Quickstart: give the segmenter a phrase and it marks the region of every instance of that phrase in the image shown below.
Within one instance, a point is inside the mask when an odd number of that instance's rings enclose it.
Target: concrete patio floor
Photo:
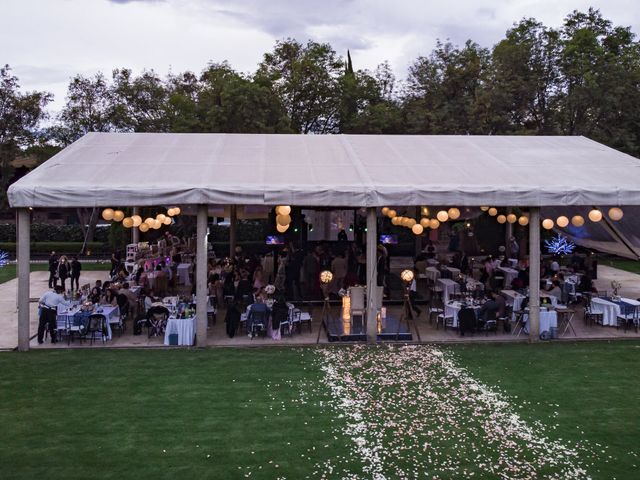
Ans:
[[[329,344],[325,331],[318,335],[319,318],[321,314],[321,307],[306,308],[302,305],[302,310],[311,311],[314,320],[312,333],[306,328],[290,337],[284,337],[279,341],[261,337],[252,339],[240,333],[233,338],[228,338],[225,332],[224,309],[219,310],[216,324],[210,322],[208,333],[208,346],[250,346],[307,345],[319,343]],[[447,342],[522,342],[529,340],[524,333],[518,336],[512,333],[478,333],[461,337],[457,330],[440,328],[436,330],[435,323],[430,323],[423,307],[423,314],[412,325],[413,341],[418,342],[417,328],[421,342],[430,343]],[[17,322],[16,299],[17,280],[15,279],[0,285],[0,349],[14,349],[17,344]],[[640,338],[640,334],[632,330],[625,332],[612,327],[592,326],[585,326],[582,307],[575,307],[576,312],[572,323],[577,335],[571,332],[560,336],[560,340],[583,340]],[[640,298],[640,275],[619,270],[611,267],[601,266],[596,284],[598,289],[611,291],[610,282],[615,279],[622,283],[622,296],[633,298]],[[159,336],[148,338],[145,331],[142,335],[133,335],[130,321],[127,331],[121,335],[115,331],[112,340],[105,343],[95,342],[91,348],[117,348],[164,347],[164,338]],[[31,277],[31,298],[37,298],[47,290],[48,272],[32,272]],[[93,283],[98,279],[106,279],[105,271],[83,272],[81,283]],[[68,348],[67,342],[63,341],[56,344],[46,343],[40,346],[34,337],[31,342],[31,347],[35,349],[50,348]],[[37,329],[37,302],[31,302],[31,336],[35,336]],[[401,306],[392,306],[388,308],[391,315],[400,316]],[[71,347],[89,347],[89,341],[81,342],[77,340],[71,343]],[[338,315],[338,308],[334,306],[334,315]]]

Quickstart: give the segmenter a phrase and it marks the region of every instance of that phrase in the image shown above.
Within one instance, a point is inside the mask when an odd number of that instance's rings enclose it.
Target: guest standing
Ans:
[[[56,343],[57,321],[57,308],[59,304],[66,305],[67,303],[63,295],[64,290],[62,286],[56,285],[53,291],[46,292],[39,300],[40,314],[37,337],[38,344],[42,344],[44,335],[45,327],[47,324],[52,343]]]
[[[61,256],[58,262],[57,272],[57,276],[61,283],[63,291],[66,291],[66,280],[70,274],[70,266],[68,261],[65,256]]]
[[[48,287],[53,290],[57,284],[57,278],[56,278],[58,262],[58,258],[55,251],[52,251],[48,261],[49,261],[49,271],[50,275],[49,276]]]
[[[71,267],[71,289],[74,290],[74,281],[75,283],[75,290],[79,290],[79,279],[82,266],[78,259],[78,257],[74,255],[72,258]]]

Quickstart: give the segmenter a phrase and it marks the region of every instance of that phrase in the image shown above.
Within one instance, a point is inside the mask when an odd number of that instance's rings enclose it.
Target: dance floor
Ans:
[[[366,341],[366,332],[364,324],[360,317],[354,317],[352,321],[334,317],[327,320],[327,325],[326,334],[329,342],[344,341]],[[389,340],[411,341],[413,337],[408,325],[404,320],[400,322],[400,318],[396,316],[389,315],[384,319],[380,319],[378,323],[378,329],[377,338],[382,341]]]

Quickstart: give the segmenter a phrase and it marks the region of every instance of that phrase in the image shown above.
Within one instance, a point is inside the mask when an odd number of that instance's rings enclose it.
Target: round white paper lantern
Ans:
[[[133,215],[131,218],[133,222],[133,227],[139,227],[142,223],[142,218],[138,215]]]
[[[542,220],[542,227],[548,230],[552,229],[554,225],[554,221],[551,219],[547,219],[549,218]]]
[[[457,220],[460,216],[460,210],[457,208],[453,207],[448,210],[448,217],[452,220]]]
[[[592,209],[589,213],[588,215],[589,219],[593,222],[598,222],[602,220],[602,213],[600,210],[596,209]]]
[[[418,223],[416,223],[412,228],[412,232],[416,235],[420,235],[422,234],[424,229],[422,225]]]
[[[564,228],[568,226],[569,222],[569,219],[565,216],[559,216],[556,220],[556,225],[557,223],[558,227]]]
[[[617,207],[612,207],[614,208],[609,209],[608,215],[611,220],[618,221],[623,218],[623,210]]]
[[[107,221],[109,221],[113,220],[114,216],[114,210],[110,208],[107,208],[102,211],[102,218]]]
[[[438,212],[436,216],[438,221],[442,222],[446,222],[448,220],[449,216],[447,212],[447,211],[442,210]]]
[[[576,226],[577,227],[581,227],[584,225],[585,221],[583,217],[579,215],[576,215],[572,217],[571,221],[572,225]]]
[[[506,216],[501,214],[502,215],[498,215],[497,218],[498,223],[503,224],[505,223],[507,219]]]
[[[496,208],[492,207],[488,209],[488,212],[490,216],[496,216],[498,212],[498,210]]]
[[[517,221],[517,217],[515,214],[511,213],[512,214],[508,214],[506,218],[507,222],[511,224],[515,223]]]
[[[521,226],[525,226],[528,225],[529,221],[529,219],[527,216],[523,215],[519,217],[518,222]]]

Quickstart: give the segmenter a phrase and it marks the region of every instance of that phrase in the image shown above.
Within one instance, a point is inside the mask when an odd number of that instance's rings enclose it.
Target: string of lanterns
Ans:
[[[290,206],[285,205],[275,206],[276,220],[276,228],[279,233],[285,233],[289,228],[292,220],[290,215],[292,210]]]
[[[541,221],[542,227],[547,230],[551,230],[555,226],[562,228],[568,227],[569,223],[576,227],[582,227],[585,223],[585,218],[580,215],[575,215],[569,219],[566,215],[561,215],[554,220],[550,218],[546,218]],[[528,216],[522,215],[519,217],[512,213],[507,215],[498,215],[498,210],[494,207],[489,207],[483,206],[479,208],[484,212],[487,212],[490,216],[494,216],[499,223],[503,224],[506,222],[513,224],[517,221],[521,226],[526,226],[529,222]],[[614,221],[618,221],[622,219],[624,214],[621,208],[613,207],[608,210],[608,217]],[[588,216],[589,220],[595,223],[600,222],[603,218],[603,213],[598,209],[594,208],[589,211]]]
[[[383,207],[381,213],[391,219],[391,223],[395,226],[402,226],[408,228],[410,228],[415,235],[421,235],[426,228],[435,229],[439,228],[440,224],[450,220],[457,220],[461,214],[459,209],[454,207],[444,210],[437,211],[436,218],[429,218],[429,210],[426,206],[421,208],[421,213],[422,217],[419,221],[410,217],[398,216],[396,211],[388,207]]]
[[[151,229],[160,229],[162,225],[170,225],[174,222],[173,218],[181,213],[181,209],[178,207],[172,207],[167,210],[166,214],[161,213],[157,214],[155,218],[149,217],[143,221],[141,216],[137,215],[133,215],[127,218],[122,210],[115,210],[111,208],[107,208],[102,211],[102,218],[107,221],[122,222],[123,227],[128,228],[137,228],[144,233]]]

